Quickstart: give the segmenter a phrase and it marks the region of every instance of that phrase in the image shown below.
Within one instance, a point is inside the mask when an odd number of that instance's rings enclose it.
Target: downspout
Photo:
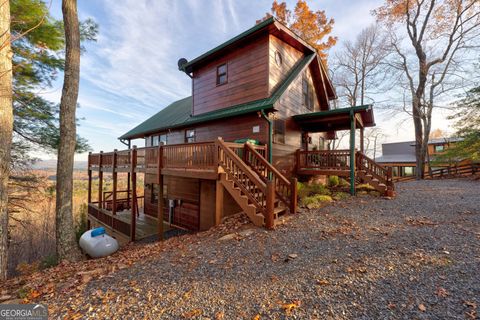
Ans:
[[[268,142],[268,160],[271,165],[272,163],[272,151],[273,137],[272,126],[273,128],[272,122],[265,113],[264,109],[263,109],[259,111],[261,115],[268,123],[268,137],[269,135]]]

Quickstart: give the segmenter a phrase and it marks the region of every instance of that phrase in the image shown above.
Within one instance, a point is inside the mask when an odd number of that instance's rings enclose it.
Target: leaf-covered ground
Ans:
[[[351,198],[316,210],[305,210],[294,216],[286,216],[283,223],[274,232],[256,228],[243,219],[235,218],[210,231],[171,239],[160,244],[136,245],[125,249],[111,257],[74,264],[65,264],[32,276],[8,281],[2,294],[24,294],[25,300],[45,302],[54,318],[221,319],[282,319],[286,318],[309,319],[477,319],[480,302],[480,182],[467,180],[405,182],[397,186],[398,196],[393,200],[363,196]]]

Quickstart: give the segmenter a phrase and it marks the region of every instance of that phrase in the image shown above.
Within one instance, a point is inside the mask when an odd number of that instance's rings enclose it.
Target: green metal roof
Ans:
[[[182,71],[191,72],[191,67],[195,64],[203,60],[207,57],[217,52],[238,41],[250,35],[275,22],[275,17],[270,17],[260,23],[229,40],[210,50],[185,64],[181,69]]]
[[[120,137],[121,140],[139,138],[151,133],[177,128],[214,120],[231,117],[273,108],[274,103],[278,100],[285,91],[294,80],[312,61],[317,54],[313,53],[306,56],[295,65],[285,79],[272,94],[270,97],[249,102],[213,111],[195,116],[191,116],[192,105],[193,101],[191,96],[174,102],[166,107],[162,110]]]

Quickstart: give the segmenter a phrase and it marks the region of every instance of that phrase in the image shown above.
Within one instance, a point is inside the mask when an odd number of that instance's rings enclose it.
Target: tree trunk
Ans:
[[[74,261],[80,259],[80,253],[76,241],[72,208],[73,186],[73,169],[76,140],[76,109],[79,86],[80,58],[80,40],[79,25],[77,13],[77,5],[76,0],[62,0],[62,9],[65,32],[66,47],[64,80],[60,108],[60,139],[57,164],[56,205],[56,247],[57,257],[59,261],[65,260]]]
[[[8,266],[7,262],[8,254],[8,222],[9,218],[8,213],[8,197],[7,190],[10,171],[11,149],[12,140],[13,120],[12,91],[12,54],[10,42],[10,10],[9,1],[4,1],[0,6],[0,97],[0,281],[6,280]]]

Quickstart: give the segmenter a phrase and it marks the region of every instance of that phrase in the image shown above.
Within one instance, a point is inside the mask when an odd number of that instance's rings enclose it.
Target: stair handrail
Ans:
[[[266,207],[263,203],[267,201],[266,194],[267,196],[267,186],[251,168],[247,166],[237,154],[232,150],[220,139],[216,140],[217,149],[218,164],[224,170],[230,179],[234,180],[236,184],[240,187],[243,192],[255,206],[260,211],[267,217],[268,213]],[[249,190],[249,184],[237,178],[238,174],[244,174],[255,187],[260,190],[261,194],[253,193]],[[231,160],[231,165],[227,162]]]
[[[385,184],[389,190],[394,190],[393,176],[391,168],[388,169],[382,166],[366,155],[360,151],[357,151],[356,156],[357,161],[356,162],[357,167],[361,170],[365,170],[366,172],[370,174],[380,182]]]
[[[295,192],[292,192],[292,183],[274,167],[249,143],[245,143],[244,152],[244,159],[247,164],[256,172],[265,183],[269,180],[273,180],[274,182],[275,193],[281,202],[293,212],[297,209],[293,208],[296,199],[291,199],[293,194],[296,198]],[[260,170],[257,164],[253,161],[258,161],[266,170]]]

